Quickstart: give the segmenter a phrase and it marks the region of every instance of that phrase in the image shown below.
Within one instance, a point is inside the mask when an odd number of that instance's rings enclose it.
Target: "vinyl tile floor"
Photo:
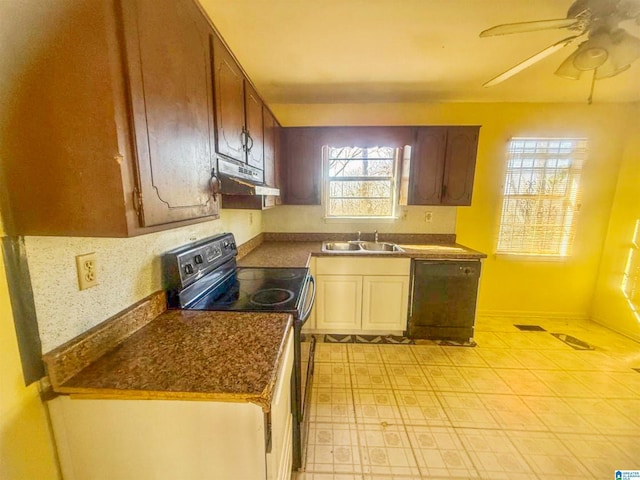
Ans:
[[[640,344],[589,321],[530,320],[487,317],[476,321],[476,347],[417,345],[317,344],[315,371],[309,408],[308,435],[302,470],[293,473],[292,480],[541,479],[615,479],[615,470],[640,470],[640,371]],[[565,333],[596,347],[592,350],[576,350],[550,333]],[[547,332],[519,331],[513,324],[537,324]]]

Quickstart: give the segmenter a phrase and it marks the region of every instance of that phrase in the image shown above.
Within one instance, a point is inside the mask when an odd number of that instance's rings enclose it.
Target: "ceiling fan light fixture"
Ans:
[[[561,77],[574,80],[579,80],[583,72],[582,70],[577,69],[574,65],[574,59],[578,51],[574,52],[562,62],[558,68],[555,72],[555,74]]]
[[[612,77],[624,72],[625,71],[630,68],[630,64],[625,65],[621,67],[617,66],[614,62],[608,61],[603,65],[596,70],[595,79],[599,80]]]
[[[582,47],[577,51],[572,63],[577,69],[582,71],[593,70],[603,65],[607,60],[609,56],[608,50],[600,46],[590,46],[583,49]]]

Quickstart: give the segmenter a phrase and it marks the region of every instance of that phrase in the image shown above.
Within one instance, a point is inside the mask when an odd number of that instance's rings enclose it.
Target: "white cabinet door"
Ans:
[[[404,331],[407,327],[407,317],[409,277],[403,276],[363,276],[362,330],[389,331]]]
[[[361,329],[362,283],[362,276],[356,275],[318,275],[316,279],[317,283],[316,314],[316,330],[332,333],[351,333]]]

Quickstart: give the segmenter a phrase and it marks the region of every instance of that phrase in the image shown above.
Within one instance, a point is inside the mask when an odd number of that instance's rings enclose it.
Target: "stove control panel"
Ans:
[[[163,278],[163,286],[171,296],[171,291],[180,291],[224,263],[234,258],[237,254],[235,239],[231,233],[225,233],[196,242],[165,253],[162,258]]]

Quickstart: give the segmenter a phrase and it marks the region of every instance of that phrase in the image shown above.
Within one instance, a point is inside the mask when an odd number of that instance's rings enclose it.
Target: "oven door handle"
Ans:
[[[311,275],[309,275],[308,283],[310,283],[312,288],[311,295],[311,299],[309,303],[308,302],[308,307],[306,311],[302,314],[299,320],[300,325],[304,324],[308,318],[314,305],[316,293],[316,285],[314,277]],[[309,291],[307,287],[307,299],[309,296]]]

